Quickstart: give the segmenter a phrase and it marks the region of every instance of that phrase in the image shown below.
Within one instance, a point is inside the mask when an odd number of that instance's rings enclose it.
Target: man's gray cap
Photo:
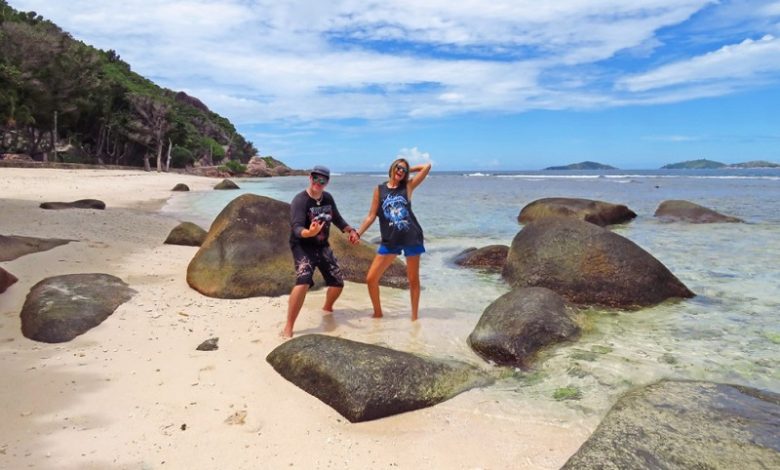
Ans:
[[[317,174],[330,178],[330,172],[329,168],[326,167],[321,165],[317,165],[311,170],[310,174]]]

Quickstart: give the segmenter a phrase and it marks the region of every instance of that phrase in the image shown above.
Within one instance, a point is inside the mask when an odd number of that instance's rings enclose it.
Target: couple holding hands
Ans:
[[[369,212],[358,230],[350,226],[339,213],[332,195],[324,190],[330,179],[330,170],[323,166],[315,166],[310,173],[308,187],[294,198],[291,204],[291,229],[290,244],[295,264],[296,282],[289,299],[287,319],[282,335],[285,339],[292,337],[294,324],[303,305],[306,294],[313,283],[314,270],[319,269],[328,287],[323,308],[324,312],[332,312],[334,303],[341,293],[344,285],[343,275],[328,243],[329,232],[331,224],[349,235],[349,243],[358,244],[363,233],[379,218],[381,237],[381,243],[368,271],[366,280],[375,318],[383,317],[379,293],[379,280],[398,255],[403,253],[406,259],[411,301],[411,321],[417,320],[420,292],[419,269],[420,255],[425,252],[422,229],[414,215],[411,202],[413,191],[425,180],[431,169],[431,164],[410,166],[407,160],[401,158],[394,161],[389,169],[388,179],[375,188]],[[410,173],[416,173],[415,178],[410,178]]]

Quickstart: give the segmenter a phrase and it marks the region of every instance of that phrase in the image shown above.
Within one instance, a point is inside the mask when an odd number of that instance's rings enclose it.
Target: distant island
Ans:
[[[545,168],[544,170],[612,170],[617,168],[607,165],[595,162],[589,161],[585,161],[583,162],[570,164],[565,166],[554,166]]]
[[[751,161],[729,165],[730,168],[741,168],[745,169],[752,168],[780,168],[780,164],[767,161],[763,160],[758,160],[756,161]]]
[[[669,164],[662,166],[661,169],[716,169],[728,167],[723,163],[705,159],[696,159],[698,160],[693,160]]]
[[[720,162],[704,159],[693,160],[687,161],[664,165],[661,169],[719,169],[738,168],[742,169],[753,168],[780,168],[780,164],[767,161],[752,161],[728,165]]]

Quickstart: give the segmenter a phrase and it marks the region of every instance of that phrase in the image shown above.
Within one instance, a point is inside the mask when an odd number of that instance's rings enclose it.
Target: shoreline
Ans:
[[[0,234],[78,240],[68,244],[1,264],[20,279],[0,296],[0,369],[8,385],[0,391],[0,468],[195,468],[421,468],[559,468],[592,432],[600,417],[559,421],[532,407],[505,406],[483,389],[470,390],[437,406],[364,423],[351,424],[325,404],[280,377],[264,359],[282,341],[278,336],[286,315],[287,296],[273,298],[219,299],[204,297],[186,285],[186,267],[198,248],[166,245],[161,242],[180,221],[160,211],[176,183],[187,183],[194,192],[212,190],[215,179],[184,174],[122,170],[2,169],[0,173]],[[18,313],[31,286],[47,276],[98,271],[119,276],[138,293],[99,326],[69,342],[57,344],[36,343],[21,336]],[[383,329],[404,328],[413,340],[435,334],[446,318],[423,318],[411,329],[407,318],[392,317],[379,322],[370,319],[370,304],[362,285],[348,283],[331,321],[318,314],[325,292],[311,291],[298,320],[296,334],[325,333],[361,341],[382,334]],[[69,201],[84,198],[106,201],[106,210],[41,210],[36,206],[43,201]],[[218,351],[196,352],[197,345],[211,337],[220,337]]]

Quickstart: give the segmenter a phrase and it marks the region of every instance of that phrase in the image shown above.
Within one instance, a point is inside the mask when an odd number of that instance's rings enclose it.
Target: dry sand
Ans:
[[[437,406],[365,423],[351,424],[326,405],[280,377],[264,359],[282,341],[278,336],[285,318],[287,297],[228,300],[208,298],[187,287],[185,269],[198,248],[165,245],[161,242],[179,221],[159,212],[175,183],[187,183],[193,191],[209,191],[218,180],[185,175],[106,170],[0,169],[0,234],[77,240],[48,251],[28,255],[0,265],[19,278],[0,298],[0,468],[99,469],[400,468],[466,469],[559,468],[581,444],[597,424],[596,418],[577,421],[552,420],[536,409],[507,408],[485,390],[471,390]],[[117,275],[138,292],[101,325],[67,343],[49,344],[28,340],[21,335],[19,313],[30,287],[48,276],[93,272]],[[406,319],[373,320],[364,285],[348,283],[332,320],[323,319],[318,312],[324,293],[311,292],[296,325],[296,334],[322,332],[357,340],[376,338],[377,325],[424,337],[436,333],[436,319],[424,317],[414,325]],[[69,201],[91,197],[106,202],[106,210],[40,210],[38,204],[45,201]],[[211,352],[195,351],[198,343],[219,336],[219,350]]]

